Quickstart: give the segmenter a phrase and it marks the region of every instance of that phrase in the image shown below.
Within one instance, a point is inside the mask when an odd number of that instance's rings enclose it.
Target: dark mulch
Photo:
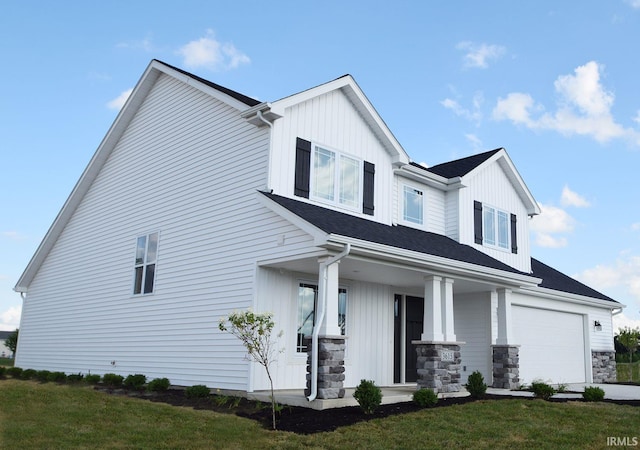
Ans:
[[[284,406],[277,414],[277,430],[306,434],[329,431],[333,431],[339,427],[353,424],[364,421],[417,411],[422,409],[412,402],[406,402],[379,406],[373,414],[366,416],[358,406],[321,410],[314,410],[309,408]],[[122,389],[110,389],[99,386],[95,389],[112,394],[141,398],[156,402],[161,402],[176,406],[191,407],[195,409],[210,410],[222,413],[233,414],[255,420],[270,430],[272,426],[271,405],[242,398],[228,398],[226,403],[216,400],[221,398],[214,395],[207,398],[188,398],[184,395],[184,391],[179,389],[170,389],[164,392],[157,392],[153,393]],[[477,401],[469,396],[440,399],[435,408],[445,407]],[[519,397],[503,395],[485,395],[484,400],[504,400],[518,398],[522,400],[534,400],[530,397]],[[640,407],[640,400],[628,400],[622,401],[604,400],[607,402]],[[581,399],[564,399],[552,398],[551,402],[584,401]]]

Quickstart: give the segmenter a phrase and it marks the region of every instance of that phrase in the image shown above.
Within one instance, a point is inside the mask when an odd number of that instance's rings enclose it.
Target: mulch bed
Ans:
[[[321,410],[314,410],[309,408],[284,406],[277,414],[277,429],[281,431],[288,431],[300,434],[309,434],[328,431],[333,431],[339,427],[379,418],[419,411],[421,408],[412,402],[405,402],[379,406],[373,414],[365,415],[358,406]],[[216,395],[208,398],[188,398],[184,395],[184,391],[179,389],[170,389],[164,392],[145,392],[123,389],[110,389],[99,386],[95,389],[114,395],[123,395],[145,399],[152,401],[165,403],[176,406],[191,407],[195,409],[216,411],[221,413],[234,414],[257,421],[270,430],[272,426],[271,405],[241,398],[231,403],[231,398],[224,404],[215,401]],[[453,405],[477,401],[469,396],[440,399],[435,408],[447,407]],[[523,400],[533,400],[533,397],[519,397],[504,395],[486,395],[483,399],[496,401],[517,398]],[[640,407],[640,400],[604,400],[607,402]],[[551,402],[585,401],[581,399],[574,399],[552,398]]]

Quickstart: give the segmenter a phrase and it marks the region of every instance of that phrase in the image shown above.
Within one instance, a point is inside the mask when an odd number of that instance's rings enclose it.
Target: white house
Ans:
[[[605,381],[615,378],[612,313],[623,305],[530,257],[529,218],[541,211],[504,148],[426,168],[413,162],[350,75],[273,102],[260,102],[153,59],[105,137],[14,289],[24,295],[16,366],[78,373],[143,373],[150,377],[168,377],[172,383],[253,392],[269,388],[262,370],[248,362],[239,340],[217,329],[219,319],[235,310],[273,311],[283,350],[275,365],[275,389],[306,389],[309,398],[336,398],[365,377],[382,387],[417,383],[443,392],[456,391],[476,369],[495,387],[513,387],[539,378],[554,383]]]
[[[9,358],[13,357],[13,352],[8,348],[6,344],[6,339],[14,332],[6,331],[0,331],[0,357],[5,358]]]

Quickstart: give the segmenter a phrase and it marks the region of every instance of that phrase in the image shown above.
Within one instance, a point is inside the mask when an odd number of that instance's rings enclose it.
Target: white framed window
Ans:
[[[296,353],[307,353],[307,348],[303,339],[312,335],[314,324],[315,326],[315,313],[317,306],[318,286],[315,284],[300,282],[298,288],[298,295],[296,317],[297,324],[296,343]],[[339,288],[338,295],[338,324],[341,329],[341,335],[346,335],[347,292],[346,288]]]
[[[153,293],[155,281],[156,264],[158,248],[159,233],[155,232],[146,235],[140,236],[136,239],[136,248],[134,270],[134,283],[133,294],[137,295]]]
[[[424,194],[422,190],[407,185],[403,185],[402,194],[402,217],[403,221],[415,224],[422,225],[424,222]]]
[[[509,250],[510,248],[511,225],[510,220],[510,214],[506,212],[490,206],[483,205],[483,241],[485,245],[496,247],[500,249]]]
[[[362,161],[337,151],[315,144],[312,147],[311,170],[311,197],[318,200],[355,210],[361,209],[362,201],[362,191],[361,193],[363,165]]]

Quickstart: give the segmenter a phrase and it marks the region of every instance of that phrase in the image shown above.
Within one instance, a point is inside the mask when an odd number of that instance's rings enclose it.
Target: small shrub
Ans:
[[[0,366],[0,379],[5,377],[6,375],[6,370],[5,366]]]
[[[63,372],[55,371],[57,372],[51,372],[48,376],[48,381],[53,382],[63,383],[66,382],[67,378],[66,374]]]
[[[87,374],[84,378],[85,382],[89,384],[93,384],[94,385],[99,383],[101,379],[101,376],[96,374]]]
[[[73,383],[77,383],[81,382],[84,378],[84,375],[80,373],[76,374],[71,374],[67,376],[67,381]]]
[[[353,395],[356,400],[365,414],[372,414],[381,403],[382,397],[381,389],[375,385],[373,381],[363,379],[357,387]]]
[[[162,392],[168,390],[169,386],[170,386],[170,382],[168,378],[156,378],[149,382],[147,388],[149,391],[156,392]]]
[[[484,383],[484,379],[482,374],[478,371],[474,371],[468,378],[466,386],[467,390],[473,398],[482,398],[485,394],[488,386]]]
[[[436,405],[438,401],[438,395],[434,390],[426,388],[422,388],[413,393],[413,401],[418,405],[423,408],[432,407]]]
[[[37,372],[36,377],[37,380],[44,383],[48,381],[49,374],[52,373],[48,370],[41,370]]]
[[[34,369],[26,369],[24,370],[23,370],[20,376],[20,378],[24,380],[28,380],[36,378],[37,371]]]
[[[123,376],[112,373],[108,373],[103,375],[102,380],[105,385],[109,387],[119,387],[122,385],[124,378]]]
[[[146,376],[142,374],[136,374],[132,375],[129,375],[125,378],[123,383],[125,387],[132,389],[141,390],[146,382]]]
[[[207,398],[210,394],[210,390],[207,386],[203,385],[193,385],[195,386],[190,386],[185,389],[185,396],[188,398]]]
[[[536,398],[540,398],[544,400],[548,400],[556,393],[555,389],[551,386],[541,381],[535,381],[531,383],[531,390]]]
[[[23,371],[23,369],[19,367],[14,367],[16,366],[7,368],[7,374],[11,376],[13,378],[20,378]]]
[[[603,389],[595,386],[591,387],[585,387],[584,391],[582,395],[585,400],[591,402],[603,401],[605,393]]]
[[[556,389],[557,392],[560,393],[564,393],[567,391],[568,385],[565,383],[559,383]]]

